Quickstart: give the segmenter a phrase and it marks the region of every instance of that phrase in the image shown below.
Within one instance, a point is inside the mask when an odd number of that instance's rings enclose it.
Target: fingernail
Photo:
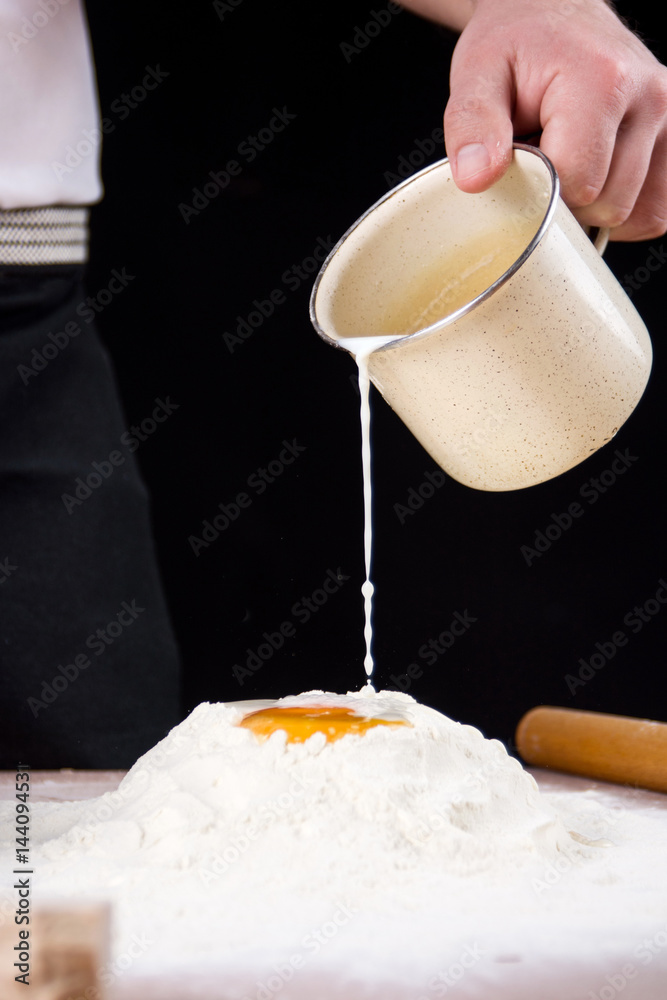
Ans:
[[[485,145],[480,143],[474,143],[463,146],[459,151],[456,158],[456,177],[460,180],[469,180],[482,171],[486,169],[490,166],[490,155]]]

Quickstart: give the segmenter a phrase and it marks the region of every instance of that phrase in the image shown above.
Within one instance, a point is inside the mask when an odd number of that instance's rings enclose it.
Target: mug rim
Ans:
[[[539,227],[526,247],[505,272],[478,295],[455,311],[428,326],[397,338],[375,349],[373,353],[392,350],[408,340],[421,338],[440,330],[472,311],[491,296],[517,272],[536,248],[549,226],[557,209],[560,187],[558,175],[552,162],[539,148],[528,144],[515,142],[512,150],[521,150],[538,156],[547,168],[551,182],[551,189],[549,203]],[[341,343],[327,334],[319,323],[316,312],[316,299],[321,281],[331,261],[353,232],[377,209],[396,194],[433,170],[439,169],[449,162],[449,156],[423,168],[397,185],[372,204],[342,235],[323,262],[312,288],[309,305],[310,320],[319,336],[327,343],[342,350],[348,350]]]

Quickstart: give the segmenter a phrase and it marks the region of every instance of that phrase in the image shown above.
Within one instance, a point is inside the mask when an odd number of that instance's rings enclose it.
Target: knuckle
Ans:
[[[584,208],[590,206],[597,201],[601,191],[601,185],[582,180],[578,175],[567,175],[562,178],[563,184],[563,197],[569,208]]]
[[[589,145],[569,154],[567,159],[558,170],[561,182],[564,200],[572,207],[585,207],[591,205],[600,197],[607,175],[609,152],[607,144],[602,136],[591,137]]]
[[[651,212],[639,214],[636,220],[633,215],[633,221],[640,230],[642,234],[642,239],[654,239],[664,236],[667,232],[667,209],[662,213],[657,213]]]
[[[635,72],[629,61],[619,57],[617,53],[603,53],[595,60],[594,73],[594,78],[597,82],[597,88],[603,100],[603,105],[608,115],[615,118],[622,117],[627,107],[630,97],[635,85]]]
[[[611,228],[617,227],[621,225],[629,219],[633,211],[634,205],[627,206],[619,205],[600,205],[597,212],[599,225]]]

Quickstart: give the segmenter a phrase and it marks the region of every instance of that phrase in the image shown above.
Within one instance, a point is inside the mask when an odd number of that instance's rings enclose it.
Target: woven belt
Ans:
[[[0,210],[0,265],[43,265],[84,263],[88,257],[88,227],[89,209],[77,207],[46,207],[32,209]]]

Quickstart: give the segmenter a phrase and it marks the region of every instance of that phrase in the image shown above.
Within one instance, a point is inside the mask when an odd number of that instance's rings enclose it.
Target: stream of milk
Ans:
[[[338,343],[353,355],[358,367],[360,398],[364,511],[364,550],[366,578],[361,589],[364,600],[364,614],[365,618],[364,633],[366,648],[364,663],[367,679],[367,685],[372,687],[372,679],[374,664],[372,653],[372,608],[374,588],[370,578],[372,555],[372,487],[371,464],[370,423],[370,383],[368,367],[369,356],[378,348],[401,337],[395,336],[371,336],[339,339]]]

